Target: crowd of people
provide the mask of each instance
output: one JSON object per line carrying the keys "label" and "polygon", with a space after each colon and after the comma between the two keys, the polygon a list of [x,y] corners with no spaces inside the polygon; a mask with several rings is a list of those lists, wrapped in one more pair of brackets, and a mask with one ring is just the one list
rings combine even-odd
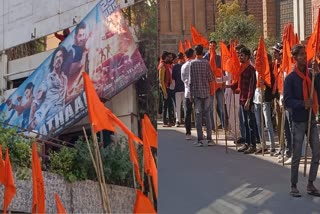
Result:
{"label": "crowd of people", "polygon": [[[299,166],[301,157],[304,152],[303,145],[306,141],[307,132],[309,121],[309,110],[312,109],[312,118],[310,124],[310,132],[309,143],[312,150],[312,155],[307,192],[316,196],[320,196],[319,192],[313,184],[317,174],[320,155],[320,149],[316,118],[318,111],[318,105],[319,101],[317,96],[320,92],[320,77],[318,73],[318,63],[307,62],[307,55],[305,46],[301,44],[294,45],[291,50],[292,57],[296,63],[292,67],[292,72],[281,71],[282,51],[283,47],[282,43],[275,44],[272,48],[272,55],[268,53],[268,58],[271,80],[271,84],[264,81],[258,74],[255,68],[257,49],[251,50],[240,43],[234,46],[240,63],[239,76],[236,82],[228,70],[223,70],[221,77],[216,76],[210,66],[210,48],[216,49],[216,42],[212,39],[209,43],[209,51],[205,51],[201,44],[188,49],[183,53],[176,54],[163,51],[158,67],[161,96],[159,108],[159,113],[162,113],[163,126],[174,126],[179,127],[183,120],[186,132],[186,140],[191,140],[192,116],[194,111],[195,126],[198,137],[193,146],[206,146],[214,144],[212,136],[219,129],[224,129],[229,133],[224,137],[233,138],[235,144],[241,145],[237,151],[246,154],[267,154],[279,158],[278,163],[291,164],[291,189],[290,194],[295,197],[301,196],[297,188]],[[276,150],[276,133],[279,141],[283,136],[285,144]],[[315,80],[313,97],[310,99],[310,90],[312,86],[312,75],[316,76]],[[217,67],[221,68],[221,56],[216,53],[215,62]],[[266,130],[269,140],[267,144],[264,135]],[[219,118],[220,125],[216,126]],[[182,119],[181,112],[185,115]]]}

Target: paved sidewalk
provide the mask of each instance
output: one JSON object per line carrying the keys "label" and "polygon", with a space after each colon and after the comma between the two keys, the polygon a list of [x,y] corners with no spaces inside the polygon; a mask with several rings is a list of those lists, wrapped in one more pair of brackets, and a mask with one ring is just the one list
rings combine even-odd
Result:
{"label": "paved sidewalk", "polygon": [[[267,154],[265,156],[259,155],[247,155],[235,151],[235,146],[232,141],[228,141],[229,148],[227,155],[225,151],[224,140],[219,141],[218,145],[207,147],[195,147],[191,144],[196,140],[196,134],[194,129],[192,132],[193,140],[189,141],[185,140],[184,127],[174,128],[176,127],[164,128],[160,123],[158,126],[158,135],[159,147],[158,152],[159,190],[158,213],[170,214],[184,213],[182,214],[195,213],[217,213],[221,214],[246,213],[259,213],[263,214],[280,213],[320,213],[320,198],[318,198],[307,195],[306,188],[307,178],[303,177],[303,164],[300,165],[300,170],[298,187],[303,196],[302,198],[293,198],[289,195],[290,185],[290,166],[283,166],[277,162],[278,159]],[[315,185],[320,189],[320,182],[319,175]],[[222,138],[222,131],[219,136]]]}

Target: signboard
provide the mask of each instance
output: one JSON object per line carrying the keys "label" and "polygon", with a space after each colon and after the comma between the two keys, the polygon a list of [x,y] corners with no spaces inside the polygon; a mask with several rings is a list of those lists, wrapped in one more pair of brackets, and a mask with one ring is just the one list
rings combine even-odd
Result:
{"label": "signboard", "polygon": [[86,100],[81,72],[87,72],[95,85],[98,95],[102,98],[107,99],[111,98],[133,82],[140,78],[146,71],[145,65],[118,6],[116,0],[102,0],[91,11],[74,29],[70,34],[60,45],[20,86],[0,107],[0,112],[3,116],[4,123],[19,127],[21,131],[29,130],[39,132],[43,138],[50,136],[56,136],[66,128],[71,126],[87,115]]}

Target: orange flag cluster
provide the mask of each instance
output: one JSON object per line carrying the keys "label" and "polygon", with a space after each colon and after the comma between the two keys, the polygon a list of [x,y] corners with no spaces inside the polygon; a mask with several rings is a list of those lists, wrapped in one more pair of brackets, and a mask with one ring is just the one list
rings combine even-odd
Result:
{"label": "orange flag cluster", "polygon": [[[138,158],[135,146],[132,141],[143,144],[144,158],[144,164],[145,172],[151,176],[152,176],[153,185],[155,192],[156,196],[158,196],[158,180],[156,164],[151,151],[151,146],[157,149],[157,133],[148,117],[145,115],[142,121],[142,125],[143,141],[133,133],[106,107],[104,105],[100,100],[88,75],[84,71],[83,74],[85,91],[87,98],[87,102],[90,121],[93,124],[95,133],[101,130],[115,130],[115,125],[122,129],[125,134],[127,134],[128,138],[130,154],[130,159],[133,164],[136,178],[140,184],[143,189],[143,185],[140,173]],[[150,213],[156,213],[151,202],[139,191],[137,191],[137,196],[136,203],[134,209],[134,213]],[[96,108],[97,105],[100,108]],[[99,113],[103,111],[103,114]]]}
{"label": "orange flag cluster", "polygon": [[16,189],[15,185],[14,180],[9,154],[8,147],[6,150],[6,154],[5,161],[3,161],[2,156],[2,147],[0,144],[0,183],[2,183],[3,184],[5,189],[4,192],[4,198],[3,209],[3,213],[6,213],[8,207],[16,193]]}

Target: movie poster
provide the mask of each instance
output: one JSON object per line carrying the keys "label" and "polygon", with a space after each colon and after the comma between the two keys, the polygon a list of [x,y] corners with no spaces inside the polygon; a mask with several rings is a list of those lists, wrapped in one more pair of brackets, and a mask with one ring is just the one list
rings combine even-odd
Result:
{"label": "movie poster", "polygon": [[146,67],[123,17],[120,9],[117,4],[116,0],[101,0],[89,13],[73,30],[69,35],[59,46],[20,86],[0,107],[0,112],[5,124],[16,126],[22,132],[34,131],[40,134],[40,138],[46,138],[50,136],[56,136],[66,128],[71,126],[87,115],[86,99],[83,85],[82,72],[87,72],[94,84],[98,94],[101,98],[110,99],[126,87],[143,76],[146,71]]}

